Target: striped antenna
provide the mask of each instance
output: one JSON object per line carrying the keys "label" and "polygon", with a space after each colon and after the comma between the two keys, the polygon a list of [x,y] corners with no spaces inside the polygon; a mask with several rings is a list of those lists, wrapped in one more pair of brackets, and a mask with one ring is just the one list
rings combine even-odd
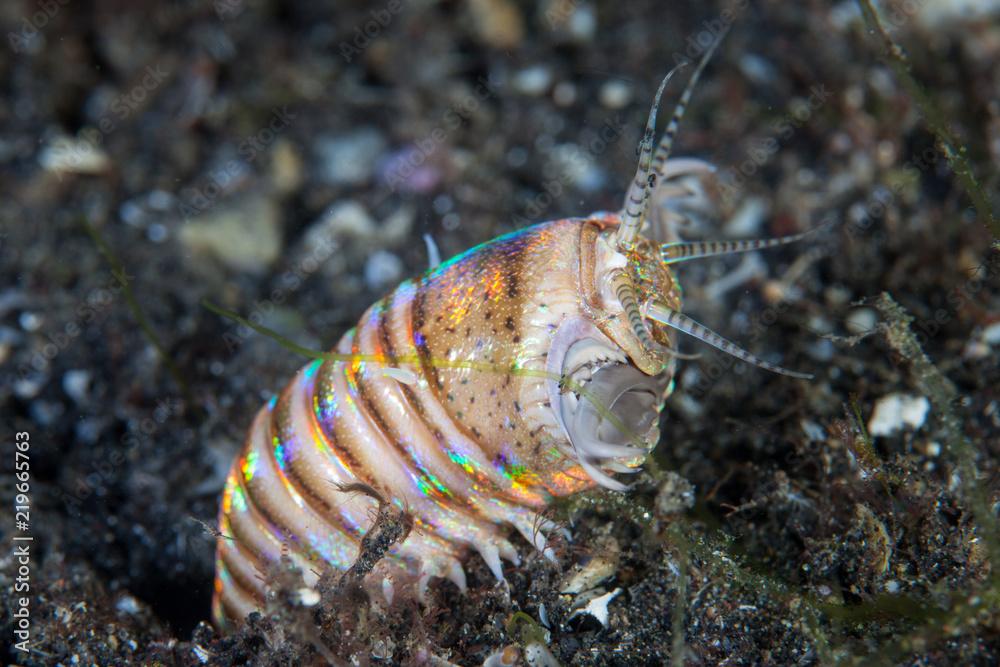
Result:
{"label": "striped antenna", "polygon": [[778,238],[751,240],[726,241],[674,242],[664,244],[660,246],[661,260],[666,264],[672,264],[688,260],[718,255],[746,252],[770,248],[800,241],[826,227],[822,226],[802,233]]}
{"label": "striped antenna", "polygon": [[654,184],[655,177],[651,173],[652,150],[655,132],[656,118],[663,91],[671,78],[685,63],[681,63],[668,72],[658,88],[647,122],[643,137],[639,145],[640,155],[636,173],[625,198],[623,221],[616,233],[616,245],[619,250],[629,250],[633,247],[642,222],[650,190]]}
{"label": "striped antenna", "polygon": [[661,303],[651,303],[647,309],[646,317],[694,337],[718,349],[747,363],[772,372],[800,379],[812,379],[814,375],[791,371],[765,361],[746,351],[707,328],[683,314],[673,310]]}
{"label": "striped antenna", "polygon": [[701,74],[717,48],[726,35],[730,25],[726,25],[702,57],[683,92],[664,134],[656,150],[653,160],[653,169],[661,178],[663,175],[664,165],[670,156],[680,121],[681,121],[692,96],[695,87]]}
{"label": "striped antenna", "polygon": [[613,279],[612,285],[616,296],[622,307],[629,322],[630,327],[642,345],[645,350],[654,350],[654,344],[642,316],[636,299],[635,288],[625,272],[619,271]]}

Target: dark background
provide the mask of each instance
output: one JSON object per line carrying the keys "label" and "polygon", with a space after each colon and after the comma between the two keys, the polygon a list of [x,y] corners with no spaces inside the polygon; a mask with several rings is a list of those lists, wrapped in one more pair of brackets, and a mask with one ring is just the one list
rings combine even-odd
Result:
{"label": "dark background", "polygon": [[[215,513],[225,473],[254,412],[304,360],[203,308],[202,298],[231,308],[314,348],[331,346],[373,300],[428,264],[423,234],[433,237],[445,257],[530,222],[620,207],[652,95],[664,72],[727,22],[721,8],[698,3],[479,0],[466,2],[50,2],[4,2],[0,56],[0,401],[4,506],[13,499],[13,432],[31,432],[34,654],[7,654],[17,664],[149,664],[312,663],[317,654],[303,632],[279,616],[225,640],[206,626],[212,587]],[[698,87],[679,139],[679,152],[715,163],[726,186],[712,192],[719,214],[692,227],[687,236],[771,236],[839,222],[811,243],[761,255],[681,267],[688,312],[767,359],[818,375],[808,384],[747,368],[690,341],[682,345],[702,358],[684,363],[665,413],[657,467],[626,500],[601,495],[560,515],[575,533],[565,566],[607,549],[620,550],[609,630],[590,619],[569,619],[572,600],[557,593],[560,572],[532,558],[510,575],[510,596],[497,591],[479,559],[469,559],[470,594],[440,585],[428,607],[379,632],[393,642],[386,664],[416,663],[431,653],[470,666],[518,638],[505,623],[517,609],[537,620],[543,602],[552,626],[549,648],[565,664],[662,664],[683,644],[689,664],[812,664],[868,658],[910,664],[988,664],[999,659],[996,580],[965,499],[970,491],[941,435],[940,413],[865,446],[851,403],[867,424],[881,398],[922,393],[910,367],[877,331],[857,342],[842,338],[877,327],[877,312],[861,302],[888,290],[912,315],[926,353],[958,387],[957,409],[995,515],[1000,434],[997,265],[984,227],[852,2],[748,2]],[[920,79],[951,123],[987,193],[996,193],[1000,134],[1000,29],[995,16],[961,18],[945,0],[924,0],[886,14]],[[673,482],[664,470],[675,470],[694,486],[695,507],[680,513],[657,512],[656,489]],[[327,626],[319,634],[337,655],[373,661],[374,633],[349,640]],[[118,278],[126,280],[163,351],[139,325]],[[87,227],[95,230],[125,271],[116,277]],[[5,592],[0,627],[10,637],[13,597]],[[7,591],[17,564],[4,554],[0,576]],[[964,601],[977,594],[984,606],[972,612]]]}

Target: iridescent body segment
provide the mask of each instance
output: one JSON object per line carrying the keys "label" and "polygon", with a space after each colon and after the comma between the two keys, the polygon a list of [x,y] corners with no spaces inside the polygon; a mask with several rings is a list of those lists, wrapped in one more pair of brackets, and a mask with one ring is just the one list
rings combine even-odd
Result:
{"label": "iridescent body segment", "polygon": [[[466,589],[462,559],[468,550],[478,551],[497,579],[503,579],[502,559],[519,562],[514,530],[543,555],[554,558],[544,534],[553,527],[538,516],[551,500],[597,485],[621,491],[628,488],[617,476],[637,471],[659,439],[659,413],[671,389],[676,357],[675,332],[684,332],[758,367],[794,377],[806,377],[755,357],[681,313],[681,293],[670,265],[679,261],[728,252],[744,252],[797,240],[680,243],[674,230],[677,221],[705,205],[692,178],[712,173],[712,167],[693,159],[669,160],[676,127],[713,46],[698,65],[654,155],[652,143],[658,98],[651,112],[640,148],[639,166],[620,212],[546,222],[498,238],[470,250],[402,285],[368,310],[335,347],[336,359],[315,361],[302,368],[281,393],[260,410],[227,479],[221,508],[213,611],[218,626],[227,627],[263,605],[268,571],[287,552],[310,587],[325,567],[346,571],[354,561],[379,502],[371,495],[344,492],[362,483],[411,516],[414,528],[364,580],[390,596],[396,575],[417,576],[421,592],[432,577],[446,578]],[[666,205],[648,207],[658,186]]]}
{"label": "iridescent body segment", "polygon": [[[552,405],[564,359],[554,367],[549,357],[558,333],[594,320],[597,313],[584,297],[594,291],[592,266],[581,272],[581,261],[593,262],[605,218],[561,220],[537,225],[499,238],[464,253],[399,288],[371,307],[337,345],[336,351],[369,359],[350,362],[316,360],[300,370],[283,392],[260,410],[227,480],[221,512],[219,541],[215,605],[216,620],[239,619],[262,604],[265,583],[259,573],[279,558],[284,544],[309,581],[320,560],[340,570],[352,563],[376,502],[371,497],[340,492],[336,484],[367,483],[413,515],[416,529],[381,566],[383,576],[400,567],[424,577],[447,577],[463,589],[466,583],[459,559],[470,547],[480,552],[500,579],[500,557],[516,562],[519,554],[506,535],[510,525],[540,550],[546,548],[536,513],[552,499],[593,486],[596,482],[583,468]],[[654,417],[669,385],[670,369],[665,367],[649,385],[656,388]],[[656,419],[650,419],[641,441],[646,449],[656,443]],[[673,293],[668,269],[657,269],[657,288]],[[412,383],[398,381],[386,368],[409,370],[419,381]],[[587,336],[614,348],[598,325]],[[613,337],[623,331],[614,315],[605,327]],[[624,354],[614,362],[625,365]]]}

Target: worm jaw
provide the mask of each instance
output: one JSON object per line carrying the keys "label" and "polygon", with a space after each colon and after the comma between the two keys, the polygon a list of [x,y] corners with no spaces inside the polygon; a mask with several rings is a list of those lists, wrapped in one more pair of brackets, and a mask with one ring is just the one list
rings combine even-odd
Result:
{"label": "worm jaw", "polygon": [[560,382],[551,381],[549,387],[550,405],[568,443],[561,448],[565,455],[577,462],[596,484],[622,491],[626,486],[611,477],[610,472],[635,472],[658,440],[658,416],[669,377],[665,374],[650,375],[643,372],[626,356],[625,351],[609,338],[588,318],[572,318],[562,324],[556,334],[550,358],[551,369],[558,369]]}
{"label": "worm jaw", "polygon": [[672,334],[662,327],[648,325],[641,313],[646,301],[655,300],[680,305],[680,291],[670,269],[663,265],[656,254],[657,248],[641,235],[633,249],[623,253],[617,249],[612,230],[605,230],[596,236],[592,252],[581,253],[582,262],[593,261],[592,269],[580,272],[582,277],[593,276],[593,285],[583,291],[592,295],[588,303],[593,314],[595,323],[603,333],[625,352],[638,369],[648,375],[659,375],[671,369],[672,357],[669,352],[672,347]]}

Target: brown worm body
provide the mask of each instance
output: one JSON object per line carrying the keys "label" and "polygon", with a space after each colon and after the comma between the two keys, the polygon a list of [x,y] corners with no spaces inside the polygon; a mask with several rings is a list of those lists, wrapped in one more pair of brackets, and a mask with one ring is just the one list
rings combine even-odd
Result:
{"label": "brown worm body", "polygon": [[[553,528],[538,515],[552,499],[598,485],[617,490],[628,488],[612,475],[637,471],[659,438],[658,415],[673,385],[676,331],[684,332],[758,367],[792,377],[805,377],[758,358],[680,313],[680,290],[670,266],[675,262],[727,252],[744,252],[798,240],[802,235],[763,241],[681,243],[673,232],[677,222],[706,205],[696,179],[712,173],[712,167],[693,159],[669,160],[674,134],[697,78],[715,49],[713,44],[700,61],[654,154],[652,142],[660,93],[647,121],[638,168],[621,211],[542,223],[489,241],[400,286],[369,309],[336,346],[334,358],[309,363],[259,412],[227,480],[221,508],[213,614],[222,628],[264,605],[266,571],[287,552],[311,587],[324,565],[343,571],[352,565],[379,501],[371,495],[343,491],[365,485],[411,516],[414,528],[365,579],[391,597],[394,574],[418,575],[421,592],[432,577],[444,577],[465,589],[461,558],[470,548],[479,552],[498,580],[503,578],[501,558],[517,563],[519,555],[509,536],[511,527],[550,559],[544,532]],[[648,210],[653,191],[663,183],[667,201]]]}
{"label": "brown worm body", "polygon": [[[336,485],[364,481],[413,515],[416,529],[382,567],[383,576],[400,566],[424,577],[445,576],[465,588],[459,557],[470,548],[478,550],[501,579],[500,557],[517,562],[517,552],[505,534],[509,524],[542,551],[546,540],[539,532],[537,513],[554,497],[576,492],[597,483],[584,468],[609,463],[620,469],[635,467],[658,438],[656,419],[672,370],[649,357],[618,308],[604,303],[616,254],[605,241],[618,219],[609,216],[542,223],[484,244],[401,286],[370,308],[336,346],[336,352],[366,360],[313,362],[302,369],[278,397],[260,410],[228,478],[220,518],[215,606],[216,621],[237,620],[261,605],[265,587],[259,573],[279,558],[284,544],[309,581],[317,560],[343,570],[354,560],[375,501],[363,495],[341,493]],[[584,384],[603,374],[614,376],[601,408],[621,407],[630,430],[637,426],[631,412],[645,411],[638,434],[645,452],[630,450],[632,436],[604,423],[597,409],[588,414],[588,427],[609,431],[595,454],[571,442],[573,406],[557,405],[573,394],[558,381],[575,373]],[[662,267],[646,286],[679,305],[670,270]],[[409,371],[417,382],[403,382],[385,368]],[[649,376],[638,365],[660,371]],[[578,409],[587,399],[574,397]]]}

